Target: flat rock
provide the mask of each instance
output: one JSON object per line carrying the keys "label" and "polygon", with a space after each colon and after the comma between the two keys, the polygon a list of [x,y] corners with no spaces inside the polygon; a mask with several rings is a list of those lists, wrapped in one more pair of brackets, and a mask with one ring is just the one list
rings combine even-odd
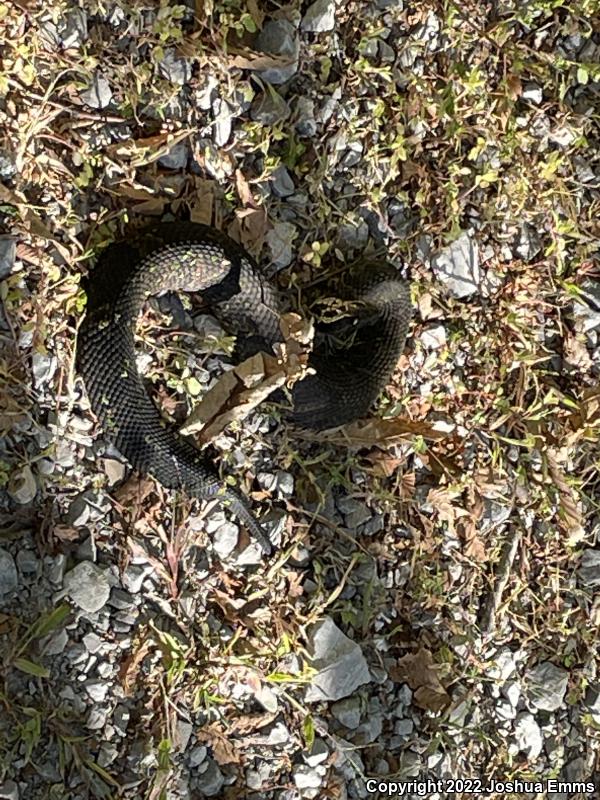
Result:
{"label": "flat rock", "polygon": [[14,558],[8,551],[0,548],[0,597],[10,594],[16,590],[18,586],[18,573]]}
{"label": "flat rock", "polygon": [[274,267],[278,270],[288,266],[292,260],[292,243],[297,234],[296,226],[288,222],[279,222],[274,225],[272,229],[268,231],[266,238],[271,255],[271,260]]}
{"label": "flat rock", "polygon": [[256,40],[256,49],[264,53],[278,57],[281,61],[281,65],[273,65],[259,71],[263,79],[275,85],[283,84],[297,72],[299,60],[299,42],[296,29],[288,20],[281,19],[279,20],[271,20],[266,23]]}
{"label": "flat rock", "polygon": [[311,654],[311,664],[318,672],[314,675],[305,697],[307,702],[326,700],[338,700],[352,694],[358,686],[371,681],[371,677],[367,662],[360,647],[346,636],[335,624],[331,618],[326,618],[312,626],[309,636],[309,650]]}
{"label": "flat rock", "polygon": [[301,25],[302,30],[309,32],[324,32],[334,30],[336,18],[335,15],[335,4],[334,0],[318,0],[309,6],[302,20]]}
{"label": "flat rock", "polygon": [[564,669],[546,661],[540,663],[528,671],[525,676],[526,695],[529,700],[537,709],[547,711],[555,711],[563,704],[569,676],[568,672]]}
{"label": "flat rock", "polygon": [[37,481],[29,465],[25,465],[22,469],[11,475],[8,486],[8,493],[13,500],[21,505],[27,505],[31,503],[37,494]]}
{"label": "flat rock", "polygon": [[12,274],[15,265],[16,253],[16,242],[14,238],[10,236],[0,236],[0,280],[3,280]]}
{"label": "flat rock", "polygon": [[110,593],[110,585],[105,570],[90,562],[84,561],[65,574],[64,579],[64,585],[72,601],[83,610],[89,613],[93,613],[99,610],[107,603]]}
{"label": "flat rock", "polygon": [[113,96],[108,80],[97,71],[93,76],[90,84],[88,88],[81,92],[81,97],[82,101],[92,108],[99,109],[104,109],[110,104]]}
{"label": "flat rock", "polygon": [[579,582],[588,589],[594,589],[600,586],[600,550],[592,549],[586,549],[582,556],[580,565],[577,573]]}
{"label": "flat rock", "polygon": [[481,279],[478,249],[477,244],[468,233],[464,232],[452,244],[440,251],[431,258],[431,265],[437,279],[444,283],[451,294],[457,298],[465,298],[478,291]]}

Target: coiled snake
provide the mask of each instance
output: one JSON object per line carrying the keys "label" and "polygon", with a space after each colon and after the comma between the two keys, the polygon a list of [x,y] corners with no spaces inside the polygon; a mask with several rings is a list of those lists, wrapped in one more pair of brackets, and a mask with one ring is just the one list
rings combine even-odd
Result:
{"label": "coiled snake", "polygon": [[[191,223],[161,223],[133,239],[107,247],[87,282],[87,312],[79,333],[76,363],[85,383],[92,409],[100,420],[107,437],[137,470],[153,475],[164,487],[182,489],[189,495],[202,499],[217,498],[234,512],[268,553],[271,548],[267,537],[239,492],[224,486],[210,460],[166,423],[147,393],[136,366],[134,339],[135,324],[146,298],[170,290],[197,291],[235,331],[257,339],[265,348],[282,339],[279,327],[281,306],[277,293],[245,250],[226,235],[207,226]],[[376,264],[362,274],[354,293],[363,311],[355,318],[351,345],[331,344],[332,336],[319,335],[308,363],[316,370],[292,388],[292,421],[302,427],[321,430],[346,423],[365,415],[392,373],[403,348],[411,313],[408,285],[390,265]]]}

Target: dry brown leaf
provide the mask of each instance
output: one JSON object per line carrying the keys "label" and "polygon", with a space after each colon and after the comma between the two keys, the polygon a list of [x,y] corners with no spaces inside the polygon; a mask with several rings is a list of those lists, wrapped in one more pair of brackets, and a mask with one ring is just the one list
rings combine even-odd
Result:
{"label": "dry brown leaf", "polygon": [[285,385],[290,386],[306,374],[308,358],[308,346],[312,340],[306,331],[312,327],[294,314],[287,314],[282,316],[281,327],[285,335],[292,337],[276,345],[277,356],[271,356],[265,353],[258,353],[224,374],[193,409],[181,431],[185,435],[200,433],[200,441],[204,444],[212,440],[232,422],[243,419],[275,390]]}
{"label": "dry brown leaf", "polygon": [[190,219],[192,222],[209,225],[213,225],[213,216],[215,204],[216,190],[216,185],[215,181],[202,178],[195,176],[194,185],[194,191],[189,203],[190,209]]}
{"label": "dry brown leaf", "polygon": [[124,159],[133,167],[138,167],[152,163],[168,153],[175,145],[189,137],[193,130],[188,128],[175,132],[164,132],[152,136],[135,139],[129,139],[107,147],[106,154],[115,160]]}
{"label": "dry brown leaf", "polygon": [[280,69],[293,64],[293,59],[284,57],[280,57],[256,53],[249,51],[247,55],[238,54],[232,55],[229,59],[229,66],[240,69],[259,70],[274,69]]}
{"label": "dry brown leaf", "polygon": [[319,433],[318,435],[302,432],[303,439],[316,439],[346,446],[367,447],[388,447],[406,441],[411,441],[415,436],[419,436],[427,440],[438,441],[452,437],[452,434],[434,429],[428,422],[417,422],[399,417],[391,419],[374,418],[358,421],[342,427]]}
{"label": "dry brown leaf", "polygon": [[244,207],[258,208],[256,201],[255,201],[249,184],[241,170],[236,169],[235,175],[237,192],[241,202]]}
{"label": "dry brown leaf", "polygon": [[415,653],[409,654],[398,660],[397,666],[393,669],[392,676],[396,682],[405,681],[415,693],[416,704],[420,707],[434,711],[439,711],[450,702],[450,698],[440,681],[437,673],[437,669],[430,651],[422,647]]}
{"label": "dry brown leaf", "polygon": [[236,215],[234,220],[228,228],[228,234],[248,250],[252,253],[257,254],[261,250],[268,227],[268,221],[266,211],[263,207],[258,208],[249,208],[236,210]]}
{"label": "dry brown leaf", "polygon": [[119,668],[118,674],[121,685],[126,696],[132,696],[136,685],[136,680],[139,673],[142,662],[152,647],[152,641],[146,638],[142,643],[137,645],[122,662]]}
{"label": "dry brown leaf", "polygon": [[553,481],[558,491],[559,499],[559,505],[558,522],[561,528],[568,536],[568,543],[572,545],[577,544],[585,537],[584,522],[581,507],[581,503],[574,489],[569,484],[564,473],[560,468],[557,450],[548,450],[546,455],[549,471]]}
{"label": "dry brown leaf", "polygon": [[229,732],[224,732],[217,721],[200,729],[196,735],[199,741],[208,745],[212,748],[214,757],[218,764],[222,765],[229,764],[239,764],[241,760],[240,755],[231,741]]}
{"label": "dry brown leaf", "polygon": [[271,713],[249,714],[238,717],[233,720],[230,729],[230,735],[234,734],[239,735],[245,735],[261,729],[271,724],[280,712]]}

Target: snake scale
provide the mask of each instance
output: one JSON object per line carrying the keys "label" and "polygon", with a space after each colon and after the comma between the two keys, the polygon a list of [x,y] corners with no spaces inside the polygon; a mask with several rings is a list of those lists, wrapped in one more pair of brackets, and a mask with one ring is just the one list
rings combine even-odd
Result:
{"label": "snake scale", "polygon": [[[271,550],[268,538],[242,496],[234,489],[224,486],[210,460],[163,419],[149,396],[137,369],[134,340],[135,324],[147,298],[171,290],[198,292],[234,333],[261,343],[264,350],[282,338],[278,324],[282,308],[277,292],[245,250],[225,234],[205,225],[184,222],[158,224],[133,238],[108,245],[86,282],[87,311],[78,336],[77,365],[86,387],[92,409],[100,421],[107,437],[137,470],[151,475],[167,488],[184,490],[188,495],[202,499],[217,498],[245,524],[267,553]],[[351,340],[340,343],[335,322],[318,330],[309,363],[316,371],[293,386],[291,420],[302,427],[320,430],[350,422],[366,414],[390,376],[403,349],[411,313],[409,288],[392,266],[378,263],[365,270],[353,289],[361,308],[351,323]]]}

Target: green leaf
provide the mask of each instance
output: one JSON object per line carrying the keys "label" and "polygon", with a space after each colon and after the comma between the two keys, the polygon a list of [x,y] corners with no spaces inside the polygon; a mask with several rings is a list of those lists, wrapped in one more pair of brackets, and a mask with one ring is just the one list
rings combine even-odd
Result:
{"label": "green leaf", "polygon": [[43,637],[60,627],[71,612],[69,604],[61,604],[61,605],[40,617],[30,628],[27,633],[25,638],[29,640]]}
{"label": "green leaf", "polygon": [[41,678],[45,678],[49,677],[49,673],[48,669],[25,658],[20,657],[14,660],[14,666],[18,669],[28,674]]}
{"label": "green leaf", "polygon": [[303,719],[302,730],[303,736],[306,746],[308,750],[312,749],[314,743],[315,737],[315,730],[314,721],[312,716],[308,715]]}

